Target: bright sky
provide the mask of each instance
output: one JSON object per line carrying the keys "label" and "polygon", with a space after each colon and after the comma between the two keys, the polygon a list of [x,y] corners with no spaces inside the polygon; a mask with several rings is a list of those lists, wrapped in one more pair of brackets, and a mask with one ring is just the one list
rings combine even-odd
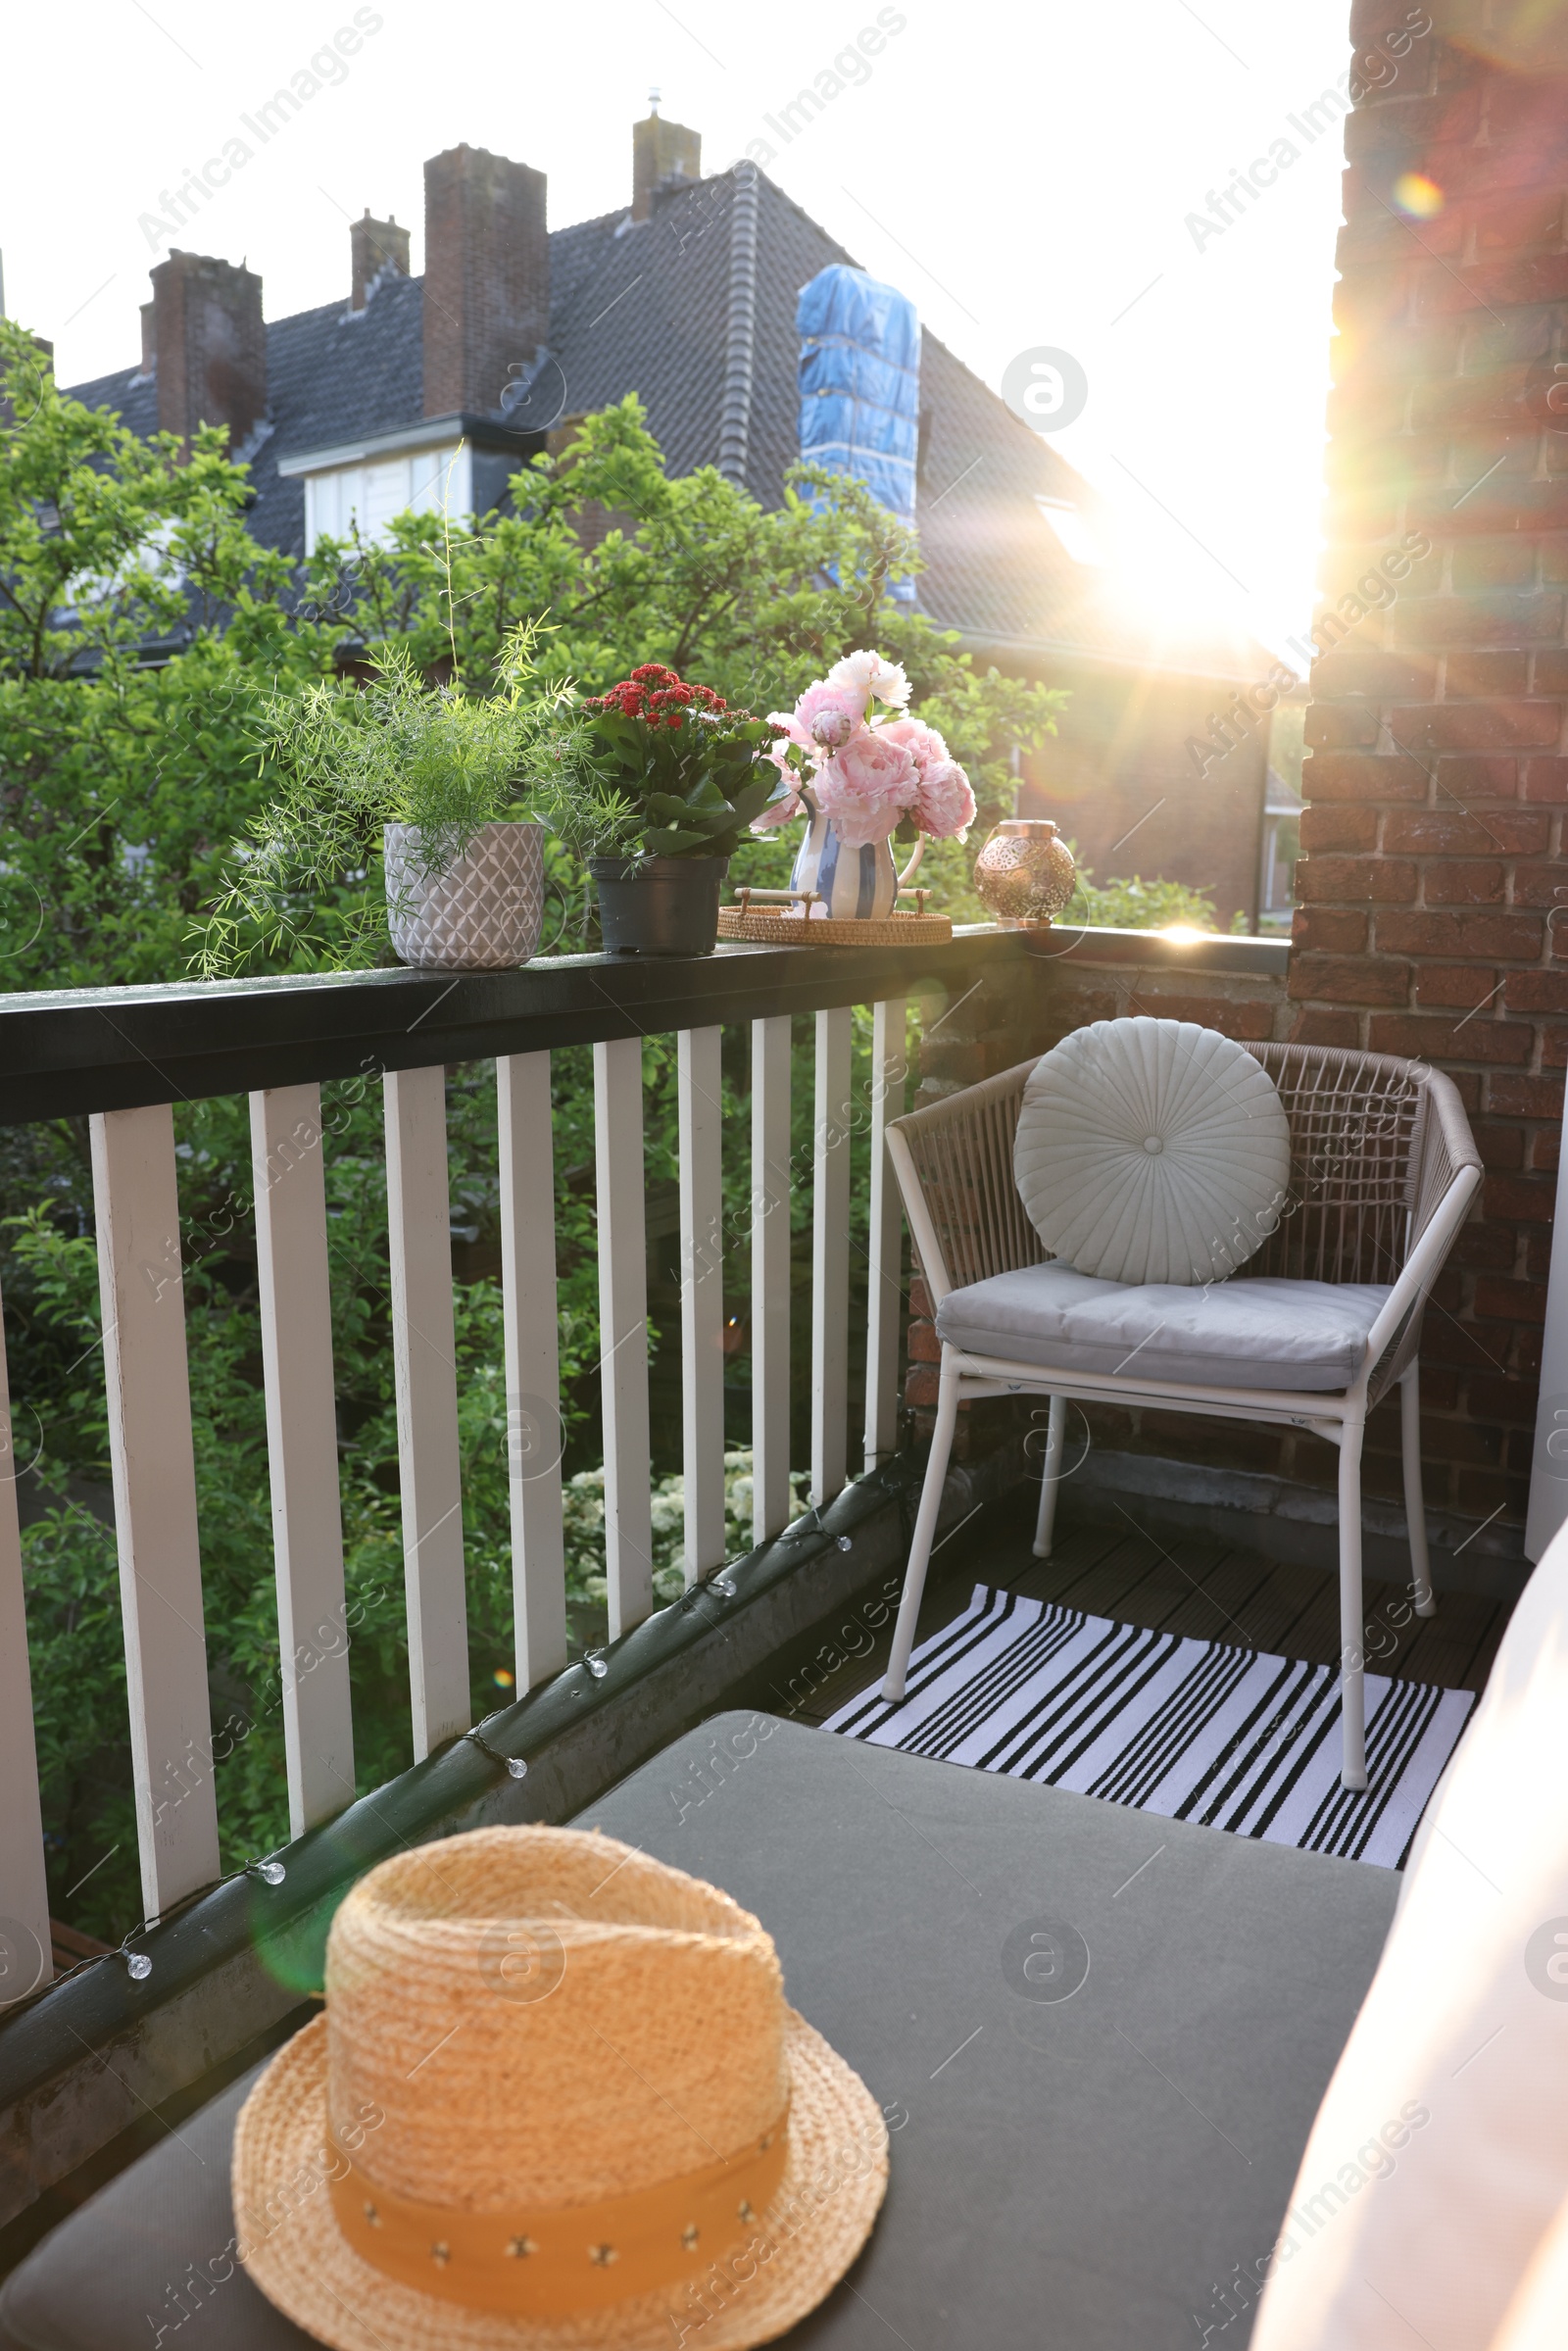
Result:
{"label": "bright sky", "polygon": [[[367,207],[414,224],[414,269],[421,269],[422,159],[465,140],[547,171],[554,226],[612,209],[630,198],[630,124],[658,84],[665,113],[701,130],[709,171],[765,140],[770,173],[870,270],[912,296],[926,323],[994,386],[1020,353],[1065,350],[1087,375],[1087,402],[1056,443],[1121,512],[1136,550],[1136,592],[1189,613],[1205,601],[1278,646],[1310,615],[1342,143],[1334,130],[1309,145],[1286,124],[1347,69],[1346,0],[1130,0],[1090,8],[1008,0],[792,0],[787,10],[709,0],[588,0],[545,11],[497,0],[379,0],[357,11],[364,46],[265,148],[239,124],[355,19],[357,0],[273,0],[265,12],[183,0],[81,0],[63,34],[49,10],[15,11],[6,31],[7,130],[0,156],[0,236],[7,311],[55,341],[63,383],[133,363],[147,271],[170,242],[248,264],[263,274],[269,318],[347,295],[349,220]],[[255,150],[198,219],[153,251],[140,218],[235,135]],[[1185,219],[1284,136],[1299,153],[1250,210],[1199,248]],[[825,73],[846,86],[787,144],[766,123]],[[863,76],[833,62],[879,20],[887,37]]]}

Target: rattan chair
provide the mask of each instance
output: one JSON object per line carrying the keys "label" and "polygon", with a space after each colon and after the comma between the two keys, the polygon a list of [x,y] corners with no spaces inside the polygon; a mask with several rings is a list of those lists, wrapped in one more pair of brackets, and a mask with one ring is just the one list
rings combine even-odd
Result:
{"label": "rattan chair", "polygon": [[[1415,1609],[1434,1614],[1420,1470],[1418,1349],[1425,1299],[1457,1235],[1482,1167],[1455,1086],[1422,1063],[1356,1052],[1260,1043],[1250,1047],[1277,1087],[1291,1127],[1292,1158],[1290,1195],[1265,1244],[1235,1276],[1387,1287],[1365,1336],[1364,1356],[1342,1392],[1269,1384],[1266,1358],[1250,1369],[1247,1385],[1210,1386],[1152,1378],[1134,1360],[1115,1374],[1047,1361],[969,1352],[943,1339],[936,1424],[883,1694],[902,1700],[959,1401],[994,1395],[1042,1394],[1052,1398],[1034,1552],[1049,1557],[1061,1469],[1067,1399],[1112,1401],[1309,1429],[1339,1446],[1343,1785],[1365,1788],[1360,1461],[1366,1414],[1397,1380],[1401,1393],[1403,1468]],[[962,1319],[943,1303],[991,1277],[1045,1262],[1048,1256],[1026,1215],[1013,1179],[1013,1136],[1032,1060],[890,1124],[887,1143],[938,1325]]]}

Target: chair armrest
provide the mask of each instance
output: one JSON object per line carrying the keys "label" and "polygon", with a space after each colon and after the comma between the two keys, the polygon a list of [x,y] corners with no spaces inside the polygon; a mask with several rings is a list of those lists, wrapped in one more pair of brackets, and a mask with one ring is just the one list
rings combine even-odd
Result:
{"label": "chair armrest", "polygon": [[[1411,1168],[1411,1233],[1404,1263],[1388,1301],[1369,1332],[1364,1369],[1370,1375],[1405,1322],[1417,1313],[1456,1237],[1484,1169],[1457,1088],[1446,1074],[1430,1069],[1423,1074],[1426,1098],[1415,1165]],[[1405,1366],[1402,1359],[1414,1350],[1408,1342],[1399,1342],[1380,1390]]]}
{"label": "chair armrest", "polygon": [[1364,1368],[1373,1367],[1409,1313],[1424,1298],[1448,1254],[1483,1172],[1478,1163],[1466,1163],[1457,1169],[1410,1252],[1387,1301],[1368,1332]]}

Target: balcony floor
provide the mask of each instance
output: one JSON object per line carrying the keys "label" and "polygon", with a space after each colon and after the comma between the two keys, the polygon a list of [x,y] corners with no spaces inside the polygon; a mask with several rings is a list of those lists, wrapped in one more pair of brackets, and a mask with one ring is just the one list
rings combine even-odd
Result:
{"label": "balcony floor", "polygon": [[[1011,1494],[938,1544],[921,1612],[917,1639],[924,1641],[962,1611],[977,1581],[1152,1630],[1234,1642],[1310,1662],[1333,1663],[1339,1649],[1337,1576],[1197,1536],[1163,1536],[1148,1524],[1147,1510],[1119,1527],[1074,1521],[1065,1500],[1053,1558],[1038,1561],[1031,1554],[1034,1495]],[[1403,1585],[1365,1580],[1368,1671],[1431,1685],[1481,1691],[1511,1610],[1509,1602],[1470,1592],[1439,1589],[1437,1616],[1423,1621],[1409,1611]],[[841,1662],[819,1681],[808,1669],[822,1641],[776,1660],[763,1686],[748,1690],[757,1703],[805,1723],[820,1723],[881,1678],[891,1641],[891,1613],[869,1648]]]}

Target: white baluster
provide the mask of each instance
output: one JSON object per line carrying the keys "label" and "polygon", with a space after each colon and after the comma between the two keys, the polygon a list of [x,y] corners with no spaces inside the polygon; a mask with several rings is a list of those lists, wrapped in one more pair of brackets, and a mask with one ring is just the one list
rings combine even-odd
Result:
{"label": "white baluster", "polygon": [[871,1151],[864,1462],[868,1472],[896,1451],[899,1396],[899,1352],[902,1287],[902,1203],[885,1146],[887,1124],[902,1115],[905,1092],[906,1004],[903,999],[877,1003],[873,1015]]}
{"label": "white baluster", "polygon": [[144,1909],[149,1919],[219,1876],[220,1861],[180,1253],[172,1115],[169,1104],[93,1115],[91,1137],[111,1455],[127,1675],[127,1694]]}
{"label": "white baluster", "polygon": [[811,1500],[820,1506],[832,1499],[845,1485],[848,1453],[848,1336],[849,1320],[850,1087],[853,1010],[837,1007],[816,1014],[813,1146],[812,1372]]}
{"label": "white baluster", "polygon": [[286,1765],[292,1837],[348,1805],[355,1789],[329,1282],[319,1088],[310,1084],[251,1094],[250,1108],[257,1245]]}
{"label": "white baluster", "polygon": [[784,1530],[790,1515],[791,1098],[791,1020],[777,1015],[752,1023],[752,1271],[751,1345],[754,1474],[753,1540],[758,1545]]}
{"label": "white baluster", "polygon": [[[51,1979],[53,1970],[17,1500],[17,1478],[29,1464],[33,1447],[18,1435],[10,1403],[3,1330],[0,1326],[0,1783],[5,1799],[0,1809],[0,2010]],[[32,1431],[33,1417],[23,1410],[23,1429]]]}
{"label": "white baluster", "polygon": [[470,1713],[451,1257],[444,1069],[440,1066],[386,1074],[384,1081],[391,1292],[415,1759],[469,1727]]}
{"label": "white baluster", "polygon": [[645,1619],[652,1611],[651,1474],[647,1333],[646,1239],[641,1040],[633,1037],[594,1046],[602,1403],[605,1462],[606,1551],[610,1636],[613,1640]]}
{"label": "white baluster", "polygon": [[550,1054],[545,1052],[497,1058],[502,1243],[516,1690],[519,1693],[565,1668],[567,1657],[561,1461],[564,1435],[560,1394]]}
{"label": "white baluster", "polygon": [[725,1555],[724,1465],[721,1029],[712,1027],[678,1034],[678,1094],[683,1408],[684,1571],[688,1587],[723,1563]]}

